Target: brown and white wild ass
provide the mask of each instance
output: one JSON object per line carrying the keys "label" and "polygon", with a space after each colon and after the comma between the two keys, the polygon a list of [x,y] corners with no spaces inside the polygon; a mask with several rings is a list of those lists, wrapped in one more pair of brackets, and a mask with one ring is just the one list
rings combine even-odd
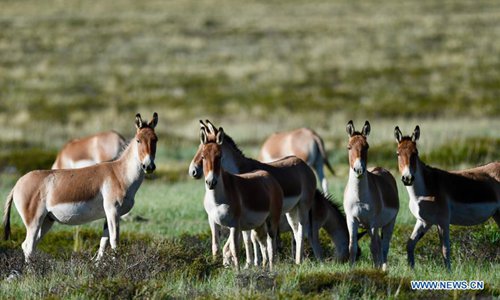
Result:
{"label": "brown and white wild ass", "polygon": [[66,169],[81,168],[107,161],[113,160],[119,157],[119,155],[126,145],[126,141],[120,134],[115,131],[107,131],[82,138],[72,140],[65,144],[58,154],[54,163],[51,169]]}
{"label": "brown and white wild ass", "polygon": [[403,136],[399,128],[395,126],[395,137],[398,143],[397,152],[399,169],[402,175],[402,182],[406,186],[409,196],[409,206],[410,210],[417,220],[413,231],[407,243],[408,264],[414,268],[414,250],[417,243],[429,229],[433,225],[437,225],[445,266],[451,271],[450,256],[450,247],[449,228],[450,224],[456,225],[469,226],[480,224],[492,217],[500,228],[500,162],[493,162],[486,165],[470,169],[450,172],[428,166],[419,159],[416,141],[420,138],[420,129],[417,124],[411,136]]}
{"label": "brown and white wild ass", "polygon": [[[271,271],[273,267],[273,261],[276,248],[276,237],[280,219],[283,200],[283,192],[278,182],[266,171],[261,170],[235,175],[226,172],[221,164],[223,157],[221,146],[224,141],[224,130],[220,127],[217,132],[215,141],[210,142],[203,128],[200,132],[200,138],[202,146],[202,156],[206,190],[204,200],[204,206],[209,218],[211,225],[215,224],[230,228],[229,247],[234,264],[239,271],[239,265],[238,260],[239,244],[238,240],[242,230],[244,231],[243,237],[247,254],[247,267],[252,263],[250,239],[254,239],[260,244],[263,266],[268,262]],[[212,228],[213,233],[216,228]]]}
{"label": "brown and white wild ass", "polygon": [[[315,175],[306,163],[297,157],[292,156],[267,164],[246,157],[237,146],[230,136],[224,134],[223,138],[224,140],[221,146],[222,156],[221,164],[226,171],[232,174],[238,174],[251,172],[257,170],[264,170],[270,173],[279,183],[283,191],[284,196],[282,212],[286,214],[289,223],[294,233],[294,239],[296,240],[297,250],[295,256],[295,262],[298,264],[302,262],[304,233],[309,234],[304,230],[308,230],[309,211],[313,201],[316,188],[316,182]],[[201,144],[190,165],[189,170],[189,174],[195,178],[200,178],[203,173],[202,154],[203,143]],[[214,125],[207,120],[207,124],[200,121],[201,128],[207,135],[208,139],[213,139],[217,135],[218,131]],[[212,242],[212,252],[215,257],[219,248]],[[311,239],[318,239],[314,235]],[[216,231],[211,233],[217,235]],[[214,227],[211,223],[211,228]]]}
{"label": "brown and white wild ass", "polygon": [[328,192],[327,181],[324,174],[323,165],[325,165],[333,175],[334,173],[333,169],[329,162],[324,146],[323,140],[314,130],[307,128],[301,128],[290,131],[274,133],[268,137],[262,146],[258,158],[261,162],[268,163],[280,159],[287,156],[296,156],[306,162],[316,173],[319,182],[324,193]]}
{"label": "brown and white wild ass", "polygon": [[[395,178],[386,170],[378,166],[367,171],[367,155],[369,146],[367,140],[371,127],[367,120],[361,132],[355,131],[353,122],[349,121],[346,128],[349,138],[348,149],[349,165],[350,165],[348,182],[344,194],[344,206],[350,237],[349,253],[351,265],[355,262],[356,255],[358,248],[357,241],[358,227],[360,226],[368,230],[371,240],[371,250],[375,267],[382,267],[383,271],[387,269],[387,258],[389,246],[399,207],[399,200]],[[378,234],[381,227],[382,239]]]}
{"label": "brown and white wild ass", "polygon": [[[327,182],[323,170],[324,163],[333,175],[334,173],[333,169],[330,164],[327,157],[322,138],[314,131],[308,128],[300,128],[292,131],[274,133],[266,139],[260,151],[258,158],[262,162],[267,163],[292,155],[302,159],[315,171],[319,182],[322,186],[323,192],[327,193]],[[345,222],[345,218],[336,205],[330,202],[326,195],[317,191],[312,205],[310,219],[311,229],[315,236],[319,236],[319,230],[323,227],[327,232],[335,245],[336,258],[339,262],[348,260],[348,250],[349,236]],[[315,256],[318,260],[322,260],[322,249],[318,239],[309,239]],[[280,225],[280,232],[285,232],[291,230],[285,219],[282,218]],[[294,253],[294,245],[292,242],[292,253]]]}
{"label": "brown and white wild ass", "polygon": [[26,238],[22,245],[25,259],[28,263],[37,244],[56,221],[63,224],[77,225],[104,218],[106,219],[97,259],[103,255],[108,239],[114,251],[117,247],[119,236],[119,224],[120,216],[128,212],[134,204],[134,197],[144,178],[144,173],[149,173],[155,171],[155,158],[157,138],[154,129],[158,121],[158,115],[154,112],[153,119],[148,123],[144,122],[139,114],[136,115],[136,125],[137,129],[135,137],[117,160],[79,169],[39,170],[30,172],[20,178],[8,196],[5,204],[4,217],[4,238],[8,240],[10,233],[10,212],[13,201],[26,227]]}

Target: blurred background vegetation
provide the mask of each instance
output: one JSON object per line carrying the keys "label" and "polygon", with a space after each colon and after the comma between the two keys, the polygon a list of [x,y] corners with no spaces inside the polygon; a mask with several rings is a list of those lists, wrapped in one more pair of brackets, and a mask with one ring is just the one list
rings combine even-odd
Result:
{"label": "blurred background vegetation", "polygon": [[114,128],[129,138],[134,134],[133,117],[137,111],[149,118],[154,110],[160,114],[160,139],[164,147],[160,148],[164,171],[182,174],[197,145],[197,120],[208,118],[226,129],[251,157],[256,155],[258,147],[270,132],[304,126],[312,127],[324,137],[334,164],[346,165],[344,124],[352,118],[359,127],[368,118],[372,124],[372,162],[394,168],[395,160],[392,130],[398,124],[408,134],[418,122],[422,128],[422,152],[428,161],[444,167],[470,166],[499,158],[500,134],[500,3],[495,1],[275,1],[197,1],[28,1],[2,1],[0,14],[0,123],[3,129],[0,135],[0,167],[14,166],[22,172],[35,168],[49,167],[56,152],[66,140]]}

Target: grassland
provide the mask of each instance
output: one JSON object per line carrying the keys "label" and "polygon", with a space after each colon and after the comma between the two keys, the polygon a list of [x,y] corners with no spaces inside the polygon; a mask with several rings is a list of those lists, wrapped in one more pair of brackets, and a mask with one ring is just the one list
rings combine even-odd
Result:
{"label": "grassland", "polygon": [[[340,1],[130,1],[2,1],[0,13],[0,176],[0,199],[4,199],[20,175],[30,170],[49,167],[62,144],[69,139],[112,128],[131,138],[134,132],[133,117],[138,110],[147,118],[155,110],[161,115],[157,130],[160,139],[155,180],[147,180],[138,192],[134,214],[149,219],[145,222],[125,221],[121,229],[124,235],[118,259],[106,258],[100,269],[89,261],[98,245],[101,221],[80,227],[78,235],[73,227],[55,226],[41,244],[36,266],[25,270],[22,278],[9,282],[3,279],[22,265],[20,246],[25,232],[17,213],[13,212],[13,240],[0,243],[0,298],[306,298],[401,298],[406,299],[500,297],[500,232],[492,221],[476,227],[452,227],[452,272],[447,274],[442,266],[436,230],[431,230],[418,247],[415,272],[406,267],[404,246],[415,220],[408,210],[406,190],[399,184],[401,207],[389,256],[390,271],[385,275],[371,269],[367,239],[361,242],[363,255],[355,269],[332,262],[319,263],[311,259],[299,267],[292,264],[286,247],[274,274],[253,270],[238,274],[211,260],[207,219],[201,203],[204,191],[202,182],[189,180],[186,169],[198,143],[197,120],[209,118],[231,135],[248,156],[255,157],[262,141],[270,132],[304,126],[315,128],[323,137],[337,175],[328,177],[333,195],[339,203],[347,178],[345,123],[352,118],[359,127],[366,118],[371,122],[369,165],[382,165],[397,174],[393,129],[396,124],[407,134],[419,123],[423,132],[418,146],[423,160],[433,165],[451,169],[464,168],[499,159],[500,149],[500,4],[494,1],[398,1],[366,2]],[[411,292],[409,280],[435,280],[484,280],[487,288],[483,291]],[[334,252],[325,235],[321,238],[328,254]]]}

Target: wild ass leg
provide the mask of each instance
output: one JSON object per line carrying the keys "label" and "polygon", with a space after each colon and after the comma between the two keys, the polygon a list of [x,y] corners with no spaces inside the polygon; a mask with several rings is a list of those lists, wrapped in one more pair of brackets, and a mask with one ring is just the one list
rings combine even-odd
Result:
{"label": "wild ass leg", "polygon": [[109,233],[107,220],[105,220],[104,222],[103,229],[103,233],[100,242],[100,244],[98,252],[95,256],[94,260],[97,261],[99,261],[102,257],[104,254],[105,249],[107,245],[109,238]]}
{"label": "wild ass leg", "polygon": [[385,271],[387,270],[387,261],[388,253],[395,223],[396,219],[395,217],[391,222],[382,227],[382,270]]}
{"label": "wild ass leg", "polygon": [[254,230],[251,230],[251,239],[253,247],[254,255],[254,266],[258,267],[261,263],[261,256],[259,256],[259,244],[257,234]]}
{"label": "wild ass leg", "polygon": [[370,228],[369,232],[371,239],[371,243],[370,247],[374,264],[375,268],[380,268],[382,259],[381,242],[379,234],[379,229],[374,227]]}
{"label": "wild ass leg", "polygon": [[[299,229],[298,227],[299,238],[297,244],[297,253],[295,253],[295,263],[299,264],[302,262],[304,253],[304,235],[310,232],[311,228],[311,224],[309,220],[309,212],[311,211],[311,207],[304,207],[302,200],[299,204],[299,208],[298,212],[299,216]],[[311,236],[308,237],[311,239]],[[318,244],[319,246],[319,241]]]}
{"label": "wild ass leg", "polygon": [[232,256],[230,248],[230,242],[229,236],[225,244],[224,244],[222,252],[223,262],[223,266],[226,267],[230,267],[232,264]]}
{"label": "wild ass leg", "polygon": [[350,265],[353,266],[355,262],[358,249],[357,238],[359,223],[353,219],[346,216],[347,218],[347,223],[349,234],[349,255]]}
{"label": "wild ass leg", "polygon": [[245,269],[250,268],[253,262],[253,246],[251,240],[251,232],[249,231],[244,231],[242,232],[243,238],[246,254],[246,258]]}
{"label": "wild ass leg", "polygon": [[297,206],[287,213],[286,214],[289,224],[292,229],[296,246],[295,257],[295,262],[296,264],[300,264],[302,260],[303,236],[303,226],[299,222],[304,220],[298,220],[300,219],[299,214],[299,208],[298,204]]}
{"label": "wild ass leg", "polygon": [[431,226],[417,219],[414,229],[407,243],[407,252],[408,262],[411,268],[413,269],[415,264],[414,259],[414,250],[417,243],[425,234],[429,229]]}
{"label": "wild ass leg", "polygon": [[26,236],[25,240],[22,244],[22,247],[25,258],[25,263],[30,263],[32,253],[33,253],[35,246],[35,242],[37,233],[39,229],[35,228],[27,228]]}
{"label": "wild ass leg", "polygon": [[[230,244],[231,246],[231,240],[228,238],[222,249],[222,265],[225,267],[230,267],[232,263],[233,257],[231,253]],[[238,237],[238,243],[242,240],[240,239],[243,234],[241,232],[240,237]],[[239,249],[242,247],[240,246],[242,245],[238,244],[238,250]],[[220,225],[219,228],[221,228]]]}
{"label": "wild ass leg", "polygon": [[231,227],[230,230],[230,237],[229,235],[230,243],[230,248],[233,261],[237,271],[239,271],[239,261],[238,257],[239,243],[240,230],[238,225],[235,227]]}
{"label": "wild ass leg", "polygon": [[30,225],[26,225],[26,237],[22,245],[23,252],[25,257],[25,262],[30,263],[31,256],[36,246],[39,236],[41,232],[41,228],[45,218],[44,214],[41,216],[35,216]]}
{"label": "wild ass leg", "polygon": [[[261,238],[260,246],[262,251],[263,261],[263,267],[265,268],[266,264],[266,260],[269,267],[269,271],[273,270],[274,257],[275,245],[273,235],[271,232],[271,230],[267,224],[268,223],[264,223],[260,228],[258,228],[259,232],[260,240]],[[267,256],[267,259],[264,259],[264,255],[265,256]],[[267,251],[267,255],[266,255],[266,251]]]}
{"label": "wild ass leg", "polygon": [[275,238],[273,238],[272,233],[271,234],[268,230],[266,239],[267,243],[268,260],[269,264],[269,270],[272,271],[274,267],[275,256],[274,255],[276,249]]}
{"label": "wild ass leg", "polygon": [[38,243],[50,229],[55,221],[46,216],[39,231],[36,242],[37,245]]}
{"label": "wild ass leg", "polygon": [[119,223],[120,217],[117,211],[115,206],[109,205],[109,206],[106,210],[106,206],[105,208],[106,220],[107,220],[109,235],[110,239],[109,240],[111,248],[114,252],[116,252],[119,239]]}
{"label": "wild ass leg", "polygon": [[270,262],[274,264],[278,257],[277,244],[277,239],[279,226],[279,222],[277,223],[276,223],[272,221],[268,224],[268,252],[269,250],[269,237],[271,240],[271,245],[272,255],[268,255],[270,258]]}
{"label": "wild ass leg", "polygon": [[309,219],[310,225],[311,223],[310,241],[314,254],[317,260],[321,261],[322,259],[322,249],[319,240],[319,232],[320,228],[318,220],[314,220],[314,218],[310,217]]}
{"label": "wild ass leg", "polygon": [[211,231],[212,239],[212,256],[214,260],[216,259],[219,246],[220,232],[220,227],[209,217],[208,219]]}
{"label": "wild ass leg", "polygon": [[445,265],[448,271],[451,271],[450,254],[450,247],[449,228],[449,224],[442,224],[437,226],[442,248],[442,253]]}
{"label": "wild ass leg", "polygon": [[291,252],[292,259],[294,259],[296,254],[296,248],[295,235],[292,229],[292,237],[290,242]]}
{"label": "wild ass leg", "polygon": [[262,267],[265,268],[268,262],[267,250],[266,241],[267,231],[267,227],[265,223],[264,224],[257,228],[251,231],[255,235],[255,237],[259,244],[261,252],[262,258]]}

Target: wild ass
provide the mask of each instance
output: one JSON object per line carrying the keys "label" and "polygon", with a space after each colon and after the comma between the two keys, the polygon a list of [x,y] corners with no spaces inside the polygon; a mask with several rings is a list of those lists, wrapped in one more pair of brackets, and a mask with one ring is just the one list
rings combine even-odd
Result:
{"label": "wild ass", "polygon": [[[345,217],[337,205],[333,201],[332,196],[321,192],[318,189],[315,194],[315,198],[311,210],[310,220],[311,232],[315,232],[318,237],[321,227],[325,230],[335,246],[335,260],[339,262],[346,262],[349,258],[349,234]],[[322,249],[318,239],[317,244],[310,242],[317,260],[322,260]],[[284,232],[291,231],[289,224],[282,218],[279,229],[280,233]],[[292,254],[295,250],[294,249],[295,246],[292,242]],[[365,234],[363,233],[358,235],[358,239]]]}
{"label": "wild ass", "polygon": [[425,234],[432,225],[437,225],[438,233],[440,238],[444,262],[448,270],[451,270],[450,257],[450,247],[449,228],[450,224],[456,225],[469,226],[480,224],[492,217],[500,228],[500,162],[493,162],[486,165],[470,169],[458,171],[447,171],[431,167],[422,162],[419,157],[416,142],[420,136],[420,129],[417,124],[411,136],[403,136],[399,128],[395,126],[395,137],[398,143],[397,152],[399,169],[402,175],[401,179],[409,194],[409,206],[410,210],[417,220],[413,231],[407,243],[408,264],[414,268],[414,250],[417,243]]}
{"label": "wild ass", "polygon": [[[251,172],[257,170],[264,170],[270,173],[279,183],[283,191],[284,197],[282,210],[286,215],[288,221],[294,233],[294,238],[297,245],[297,249],[294,262],[298,264],[302,262],[304,230],[308,230],[309,211],[311,207],[314,197],[316,182],[315,175],[305,162],[298,158],[292,156],[267,164],[246,157],[241,151],[230,136],[224,133],[223,142],[221,146],[222,156],[221,164],[226,171],[232,174],[238,174]],[[190,165],[189,174],[196,179],[201,177],[203,167],[202,160],[202,153],[203,144],[201,144]],[[205,131],[208,139],[214,139],[218,132],[215,126],[207,120],[207,125],[200,120],[201,130]],[[218,250],[212,242],[212,252],[215,257]],[[317,236],[313,236],[312,239],[317,239]]]}
{"label": "wild ass", "polygon": [[[399,207],[399,200],[395,178],[386,170],[378,166],[367,171],[367,155],[369,146],[367,140],[371,127],[367,120],[361,132],[355,131],[353,122],[349,120],[346,129],[349,136],[348,151],[350,170],[347,184],[344,194],[344,206],[350,237],[349,251],[351,264],[354,264],[358,248],[357,241],[358,227],[360,226],[368,230],[371,240],[371,250],[375,267],[379,268],[382,264],[383,271],[387,270],[387,258],[389,246]],[[382,239],[378,234],[381,227]]]}
{"label": "wild ass", "polygon": [[[220,127],[217,132],[215,142],[209,140],[204,130],[199,133],[202,146],[202,156],[206,190],[204,200],[204,206],[209,218],[211,226],[215,224],[230,228],[229,247],[234,264],[239,271],[239,265],[238,260],[239,244],[238,240],[242,229],[247,256],[247,267],[252,263],[250,239],[255,239],[260,245],[263,261],[263,267],[268,262],[271,271],[273,267],[273,260],[276,247],[276,236],[281,214],[283,199],[283,193],[279,184],[267,171],[259,170],[238,175],[233,175],[225,171],[221,163],[223,157],[221,146],[224,141],[224,130]],[[248,236],[251,229],[252,237]],[[216,228],[211,228],[214,233]]]}
{"label": "wild ass", "polygon": [[13,201],[26,227],[26,238],[22,245],[26,262],[28,262],[37,244],[49,230],[55,221],[63,224],[77,225],[104,218],[106,219],[97,259],[103,255],[109,238],[112,250],[116,250],[119,237],[119,217],[129,211],[134,206],[134,197],[144,178],[144,173],[149,173],[155,170],[155,158],[157,138],[154,129],[158,121],[158,115],[154,112],[152,121],[148,123],[144,122],[139,114],[136,115],[136,125],[137,129],[135,137],[123,152],[119,159],[80,169],[40,170],[30,172],[20,178],[8,196],[5,204],[4,217],[4,238],[8,240],[10,233],[10,212]]}
{"label": "wild ass", "polygon": [[[323,170],[324,163],[333,175],[334,173],[333,169],[330,164],[327,157],[322,138],[314,131],[308,128],[300,128],[292,131],[274,133],[266,139],[260,151],[258,158],[262,162],[267,163],[292,155],[302,159],[315,171],[318,179],[322,187],[323,192],[327,193],[327,182]],[[345,222],[345,218],[336,205],[330,202],[326,195],[317,190],[311,210],[310,225],[311,229],[315,236],[319,236],[319,230],[323,227],[329,234],[336,247],[336,259],[340,261],[346,261],[348,256],[348,242],[349,236]],[[318,239],[313,240],[309,239],[315,256],[318,260],[322,260],[322,249]],[[280,223],[280,232],[290,231],[291,229],[283,217]],[[292,254],[295,251],[293,241],[292,242]]]}
{"label": "wild ass", "polygon": [[81,168],[107,161],[113,160],[119,157],[119,155],[126,145],[126,141],[120,134],[115,131],[108,131],[78,139],[72,140],[65,144],[58,154],[54,163],[51,169],[66,169]]}
{"label": "wild ass", "polygon": [[329,162],[324,146],[323,140],[314,130],[307,128],[301,128],[290,131],[274,133],[268,137],[261,148],[258,158],[261,162],[268,163],[280,159],[287,156],[296,156],[306,162],[316,173],[319,182],[322,188],[323,192],[328,192],[327,181],[324,174],[323,165],[325,165],[333,175],[334,173],[333,169]]}

